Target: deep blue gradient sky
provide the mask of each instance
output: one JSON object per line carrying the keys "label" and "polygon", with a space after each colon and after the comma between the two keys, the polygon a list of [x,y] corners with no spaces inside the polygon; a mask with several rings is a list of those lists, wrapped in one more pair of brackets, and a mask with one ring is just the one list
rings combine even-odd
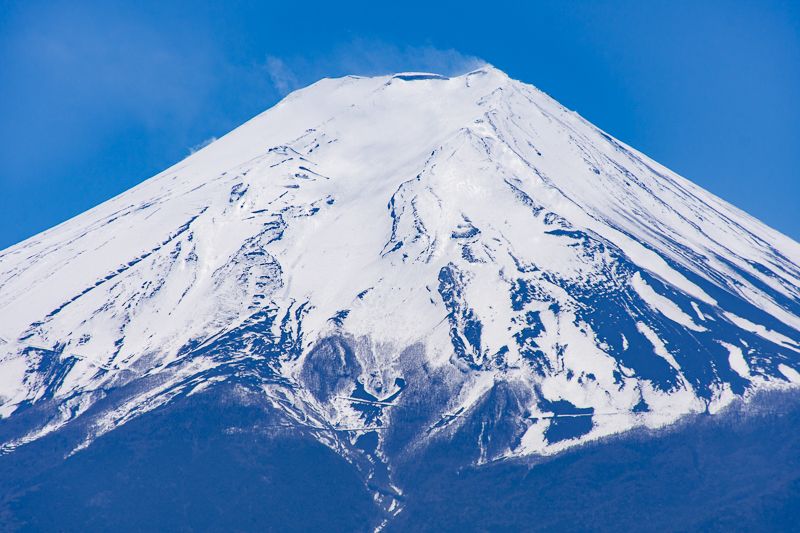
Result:
{"label": "deep blue gradient sky", "polygon": [[379,8],[378,3],[312,2],[207,2],[53,2],[0,0],[0,249],[9,246],[89,208],[175,163],[204,141],[221,135],[274,103],[287,91],[326,76],[385,73],[404,70],[431,70],[454,74],[482,59],[543,90],[605,130],[783,232],[800,241],[800,1],[760,1],[470,2],[395,2]]}

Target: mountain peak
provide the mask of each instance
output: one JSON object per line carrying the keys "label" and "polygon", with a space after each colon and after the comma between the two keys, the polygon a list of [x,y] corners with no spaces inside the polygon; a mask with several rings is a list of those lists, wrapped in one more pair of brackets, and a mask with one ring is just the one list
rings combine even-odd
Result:
{"label": "mountain peak", "polygon": [[415,72],[370,78],[326,79],[300,91],[178,164],[125,193],[49,231],[0,253],[0,339],[0,415],[14,418],[35,407],[45,413],[17,426],[2,444],[6,453],[69,424],[83,424],[75,451],[147,411],[226,383],[265,397],[287,421],[341,453],[357,455],[360,435],[375,439],[370,464],[378,464],[458,434],[472,444],[467,463],[550,453],[637,427],[661,427],[694,412],[716,412],[761,390],[797,387],[800,377],[800,246],[586,122],[537,90],[488,65],[457,77]]}
{"label": "mountain peak", "polygon": [[392,79],[396,79],[404,81],[411,81],[434,80],[446,80],[450,78],[439,74],[423,72],[403,72],[392,75]]}

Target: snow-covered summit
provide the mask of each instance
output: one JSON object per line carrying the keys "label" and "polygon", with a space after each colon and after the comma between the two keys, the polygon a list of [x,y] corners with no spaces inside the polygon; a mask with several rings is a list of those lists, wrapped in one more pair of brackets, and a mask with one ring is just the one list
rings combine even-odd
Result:
{"label": "snow-covered summit", "polygon": [[82,446],[147,410],[227,382],[264,396],[297,425],[346,455],[360,436],[375,433],[378,443],[371,453],[383,462],[460,431],[474,442],[474,461],[555,452],[575,444],[640,426],[660,427],[693,412],[714,412],[761,389],[800,385],[800,245],[611,137],[540,91],[488,66],[454,78],[424,73],[326,79],[291,94],[274,107],[153,178],[75,218],[0,253],[0,415],[12,419],[34,411],[39,415],[3,434],[5,452],[77,421],[84,426]]}

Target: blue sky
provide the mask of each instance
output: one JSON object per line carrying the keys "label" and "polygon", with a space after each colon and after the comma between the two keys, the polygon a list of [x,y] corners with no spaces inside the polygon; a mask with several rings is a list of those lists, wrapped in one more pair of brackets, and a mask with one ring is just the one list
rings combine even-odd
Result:
{"label": "blue sky", "polygon": [[179,160],[208,139],[219,136],[278,101],[284,93],[324,76],[422,70],[456,73],[484,60],[504,70],[511,76],[536,85],[605,130],[783,232],[800,241],[800,2],[752,1],[479,2],[367,2],[168,2],[0,1],[0,249],[9,246],[112,197]]}

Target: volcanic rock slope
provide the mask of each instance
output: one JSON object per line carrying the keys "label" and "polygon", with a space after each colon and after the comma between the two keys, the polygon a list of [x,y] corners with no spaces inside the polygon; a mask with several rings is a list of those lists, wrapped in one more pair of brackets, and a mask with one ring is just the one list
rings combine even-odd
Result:
{"label": "volcanic rock slope", "polygon": [[690,413],[715,412],[762,389],[800,386],[800,245],[606,134],[537,89],[488,66],[455,78],[421,73],[327,79],[293,93],[272,108],[159,175],[73,219],[0,253],[0,415],[8,422],[1,433],[3,454],[70,425],[81,428],[72,454],[135,417],[186,396],[205,393],[224,384],[244,401],[259,399],[280,415],[281,427],[303,431],[364,468],[385,489],[378,492],[387,509],[396,508],[392,463],[456,433],[474,444],[465,464],[556,452],[579,443],[639,427],[663,427]]}

